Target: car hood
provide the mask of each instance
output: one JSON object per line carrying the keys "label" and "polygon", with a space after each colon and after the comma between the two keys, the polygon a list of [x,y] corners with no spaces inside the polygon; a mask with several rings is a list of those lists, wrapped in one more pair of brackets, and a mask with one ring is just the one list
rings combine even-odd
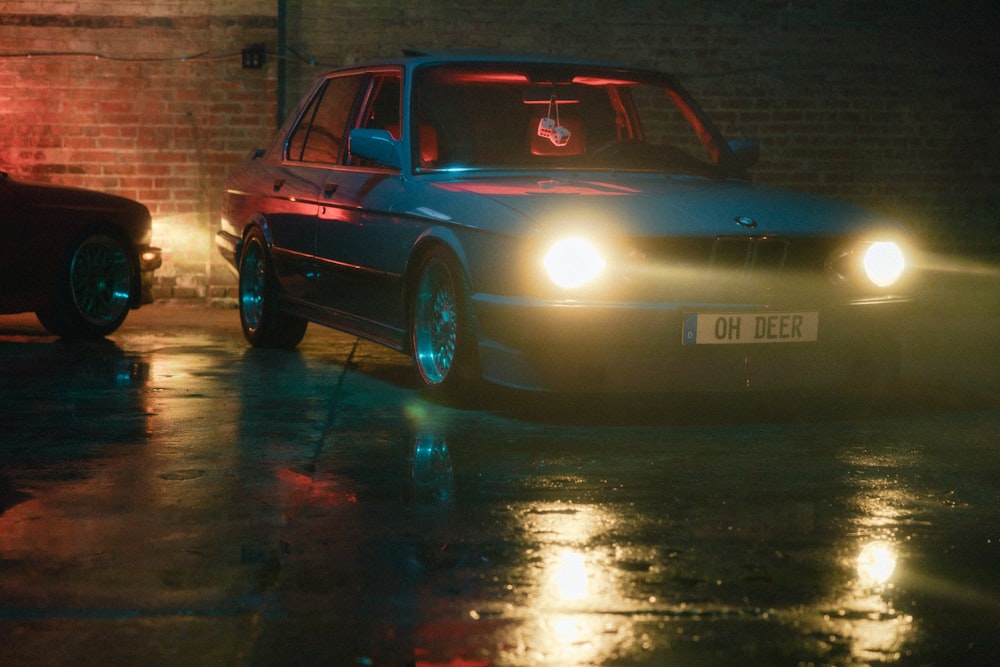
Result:
{"label": "car hood", "polygon": [[63,185],[16,182],[11,182],[9,187],[14,188],[18,196],[40,207],[69,207],[93,210],[125,210],[137,213],[142,213],[145,207],[140,203],[128,198],[104,192]]}
{"label": "car hood", "polygon": [[[873,226],[878,221],[873,214],[859,207],[829,199],[732,180],[720,181],[696,177],[620,176],[605,178],[551,178],[525,177],[459,180],[435,183],[436,196],[424,200],[424,209],[440,219],[467,220],[469,210],[481,212],[485,220],[469,221],[478,226],[490,227],[490,220],[505,218],[509,226],[511,213],[538,232],[554,225],[576,224],[610,226],[627,234],[641,236],[693,236],[739,234],[799,236],[849,234]],[[508,215],[500,215],[497,207],[507,211]]]}

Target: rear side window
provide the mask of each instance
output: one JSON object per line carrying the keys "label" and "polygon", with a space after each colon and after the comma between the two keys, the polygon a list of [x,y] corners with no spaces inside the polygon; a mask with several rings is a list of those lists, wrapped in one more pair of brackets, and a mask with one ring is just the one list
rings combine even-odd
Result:
{"label": "rear side window", "polygon": [[365,74],[358,74],[331,78],[316,94],[303,114],[298,124],[289,137],[286,156],[288,160],[324,164],[339,164],[346,141],[348,122],[357,106],[359,89],[365,78]]}

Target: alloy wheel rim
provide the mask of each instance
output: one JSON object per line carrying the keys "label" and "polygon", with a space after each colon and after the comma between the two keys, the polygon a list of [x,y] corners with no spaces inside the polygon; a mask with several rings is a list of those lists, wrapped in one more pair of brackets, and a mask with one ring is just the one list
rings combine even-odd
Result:
{"label": "alloy wheel rim", "polygon": [[263,296],[265,285],[265,265],[261,258],[261,251],[259,246],[254,244],[248,250],[240,276],[240,305],[244,320],[249,329],[256,330],[259,326],[263,312]]}
{"label": "alloy wheel rim", "polygon": [[457,328],[458,316],[454,288],[447,270],[440,263],[429,266],[421,281],[421,289],[418,297],[417,316],[415,323],[416,355],[422,371],[426,378],[433,383],[440,383],[446,378],[453,364],[458,333]]}
{"label": "alloy wheel rim", "polygon": [[128,258],[120,244],[107,237],[96,237],[86,241],[79,247],[72,260],[70,271],[70,285],[75,305],[82,316],[91,323],[102,324],[116,320],[127,310],[130,298],[131,271]]}

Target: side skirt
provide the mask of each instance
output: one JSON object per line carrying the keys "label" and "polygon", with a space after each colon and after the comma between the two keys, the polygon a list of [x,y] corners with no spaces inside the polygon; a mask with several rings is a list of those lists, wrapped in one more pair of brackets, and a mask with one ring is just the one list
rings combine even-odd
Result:
{"label": "side skirt", "polygon": [[282,302],[282,310],[290,314],[301,317],[311,322],[369,340],[400,352],[404,352],[406,347],[406,332],[401,329],[334,310],[286,297]]}

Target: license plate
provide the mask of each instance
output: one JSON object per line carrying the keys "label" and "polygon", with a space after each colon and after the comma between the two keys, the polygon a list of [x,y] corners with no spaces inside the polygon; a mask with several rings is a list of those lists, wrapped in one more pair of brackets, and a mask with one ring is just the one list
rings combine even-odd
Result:
{"label": "license plate", "polygon": [[717,313],[705,314],[691,313],[685,315],[683,327],[683,345],[723,344],[795,343],[806,342],[814,342],[818,340],[819,312],[795,312],[773,313]]}

